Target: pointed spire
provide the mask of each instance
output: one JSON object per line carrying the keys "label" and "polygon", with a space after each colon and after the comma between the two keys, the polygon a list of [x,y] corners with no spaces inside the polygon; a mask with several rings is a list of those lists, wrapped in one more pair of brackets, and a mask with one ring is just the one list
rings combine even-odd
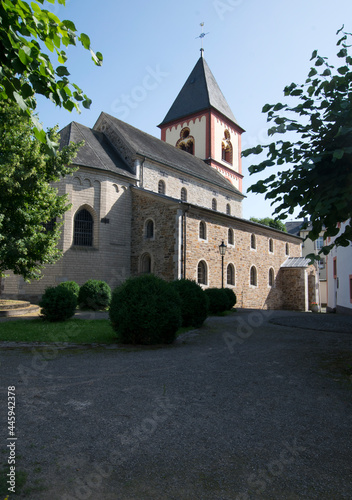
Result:
{"label": "pointed spire", "polygon": [[192,71],[161,124],[159,126],[182,118],[206,109],[214,108],[237,125],[238,124],[208,65],[202,55],[202,48],[201,55]]}

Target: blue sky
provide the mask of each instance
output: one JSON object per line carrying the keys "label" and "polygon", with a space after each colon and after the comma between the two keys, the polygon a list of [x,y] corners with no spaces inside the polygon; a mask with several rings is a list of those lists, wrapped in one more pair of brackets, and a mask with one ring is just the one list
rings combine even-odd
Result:
{"label": "blue sky", "polygon": [[[75,22],[78,31],[89,34],[93,50],[103,52],[104,62],[102,67],[96,67],[90,59],[90,54],[81,47],[70,48],[67,65],[71,74],[70,79],[81,87],[93,101],[91,108],[79,114],[56,108],[51,102],[39,98],[37,110],[45,128],[57,124],[61,128],[73,121],[92,127],[102,110],[109,113],[156,137],[161,137],[158,127],[200,56],[200,22],[205,22],[204,31],[209,33],[204,39],[204,56],[237,120],[246,131],[242,136],[244,148],[266,142],[267,119],[261,111],[265,103],[284,102],[283,88],[292,82],[303,83],[309,71],[311,53],[315,48],[332,63],[336,62],[336,31],[344,24],[347,31],[352,32],[352,0],[290,0],[187,0],[161,0],[124,2],[87,0],[67,0],[66,7],[47,4],[46,8],[54,12],[61,19],[69,19]],[[244,218],[271,216],[273,209],[263,196],[248,194],[243,207]],[[244,194],[250,184],[264,176],[248,176],[248,167],[256,157],[243,159]]]}

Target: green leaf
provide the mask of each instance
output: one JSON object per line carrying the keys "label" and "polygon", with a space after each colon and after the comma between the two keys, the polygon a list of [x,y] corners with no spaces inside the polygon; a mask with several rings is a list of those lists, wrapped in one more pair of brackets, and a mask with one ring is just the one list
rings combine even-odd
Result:
{"label": "green leaf", "polygon": [[317,55],[318,51],[316,50],[313,51],[310,61],[311,60],[317,57]]}
{"label": "green leaf", "polygon": [[56,74],[60,77],[67,76],[71,75],[65,66],[58,66],[56,69]]}
{"label": "green leaf", "polygon": [[310,77],[310,78],[318,73],[316,69],[315,68],[311,68],[310,73],[309,71],[308,77]]}
{"label": "green leaf", "polygon": [[61,25],[65,27],[65,28],[74,32],[78,31],[77,30],[75,25],[72,21],[68,20],[63,20],[61,23]]}
{"label": "green leaf", "polygon": [[89,36],[83,33],[79,36],[79,39],[81,42],[84,48],[89,50],[90,48],[90,40]]}
{"label": "green leaf", "polygon": [[25,46],[20,49],[18,54],[19,58],[24,65],[27,66],[32,60],[32,58],[30,56],[30,49],[27,47]]}
{"label": "green leaf", "polygon": [[342,48],[337,54],[338,57],[341,58],[345,57],[349,54],[348,53],[346,48]]}
{"label": "green leaf", "polygon": [[324,61],[324,59],[323,58],[319,56],[316,62],[315,61],[315,66],[319,66],[323,65]]}

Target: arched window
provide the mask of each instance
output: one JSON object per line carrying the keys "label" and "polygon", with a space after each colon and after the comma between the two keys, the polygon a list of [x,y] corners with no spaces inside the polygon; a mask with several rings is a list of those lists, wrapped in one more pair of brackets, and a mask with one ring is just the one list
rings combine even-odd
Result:
{"label": "arched window", "polygon": [[180,139],[176,142],[176,147],[193,155],[194,153],[194,137],[190,135],[190,130],[187,126],[181,130],[180,135]]}
{"label": "arched window", "polygon": [[150,274],[151,272],[151,256],[147,253],[146,253],[142,255],[141,260],[141,273],[144,274]]}
{"label": "arched window", "polygon": [[217,210],[217,202],[215,198],[213,198],[212,201],[212,208],[213,210]]}
{"label": "arched window", "polygon": [[226,213],[227,215],[231,215],[231,208],[229,202],[226,206]]}
{"label": "arched window", "polygon": [[273,287],[274,285],[274,269],[272,268],[269,269],[268,281],[269,287]]}
{"label": "arched window", "polygon": [[235,285],[235,269],[233,264],[229,264],[227,267],[227,284],[230,285]]}
{"label": "arched window", "polygon": [[154,236],[154,223],[152,220],[148,220],[146,223],[145,228],[145,237],[148,239],[152,239]]}
{"label": "arched window", "polygon": [[162,180],[160,180],[158,184],[158,193],[161,194],[165,194],[165,182]]}
{"label": "arched window", "polygon": [[255,266],[252,266],[250,270],[250,285],[255,286],[257,286],[257,271]]}
{"label": "arched window", "polygon": [[288,257],[289,253],[289,245],[290,244],[286,243],[285,248],[285,253]]}
{"label": "arched window", "polygon": [[199,238],[205,240],[206,240],[206,225],[204,221],[201,221],[199,225]]}
{"label": "arched window", "polygon": [[255,234],[251,234],[251,249],[256,249],[256,238]]}
{"label": "arched window", "polygon": [[273,253],[273,239],[271,238],[269,238],[269,252],[272,253]]}
{"label": "arched window", "polygon": [[232,228],[229,228],[228,233],[228,243],[229,245],[233,245],[234,243],[234,232]]}
{"label": "arched window", "polygon": [[230,134],[228,130],[225,130],[224,134],[224,138],[222,142],[222,160],[228,163],[232,164],[233,162],[233,150],[232,145],[230,139],[231,138]]}
{"label": "arched window", "polygon": [[73,244],[77,246],[93,246],[93,218],[89,211],[85,209],[81,209],[75,214],[74,221],[74,233]]}
{"label": "arched window", "polygon": [[182,187],[181,190],[181,201],[186,202],[187,200],[187,192],[186,188]]}
{"label": "arched window", "polygon": [[200,261],[198,264],[197,275],[197,280],[198,284],[208,285],[207,284],[207,266],[205,262],[204,261]]}

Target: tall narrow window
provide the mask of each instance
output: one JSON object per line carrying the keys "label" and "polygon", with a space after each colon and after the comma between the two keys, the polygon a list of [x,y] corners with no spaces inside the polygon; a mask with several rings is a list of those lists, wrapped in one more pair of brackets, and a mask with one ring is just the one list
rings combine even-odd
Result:
{"label": "tall narrow window", "polygon": [[289,245],[290,244],[286,243],[285,248],[285,253],[288,257],[289,253]]}
{"label": "tall narrow window", "polygon": [[212,201],[212,208],[213,210],[217,210],[217,202],[215,198],[213,198]]}
{"label": "tall narrow window", "polygon": [[197,275],[197,280],[198,284],[208,285],[207,284],[207,266],[205,262],[204,261],[200,261],[198,264]]}
{"label": "tall narrow window", "polygon": [[158,184],[158,193],[161,194],[165,194],[165,182],[162,180],[160,180]]}
{"label": "tall narrow window", "polygon": [[147,239],[152,239],[154,236],[154,223],[152,220],[148,220],[145,226],[145,235]]}
{"label": "tall narrow window", "polygon": [[182,187],[181,190],[181,201],[186,202],[187,200],[187,192],[186,188]]}
{"label": "tall narrow window", "polygon": [[226,213],[227,215],[231,215],[231,207],[229,203],[226,205]]}
{"label": "tall narrow window", "polygon": [[206,240],[206,226],[205,222],[201,221],[199,225],[199,238],[205,240]]}
{"label": "tall narrow window", "polygon": [[228,163],[232,164],[233,162],[233,150],[232,145],[230,140],[231,138],[230,134],[228,130],[225,130],[224,134],[224,138],[222,142],[222,160]]}
{"label": "tall narrow window", "polygon": [[250,285],[255,286],[257,286],[257,271],[255,266],[252,266],[250,270]]}
{"label": "tall narrow window", "polygon": [[274,285],[274,269],[272,268],[269,269],[268,281],[269,287],[273,287]]}
{"label": "tall narrow window", "polygon": [[74,235],[73,244],[77,246],[93,246],[93,220],[92,216],[88,210],[82,209],[75,214],[74,221]]}
{"label": "tall narrow window", "polygon": [[227,267],[227,284],[230,285],[235,285],[235,269],[233,264],[229,264]]}
{"label": "tall narrow window", "polygon": [[251,249],[256,249],[256,236],[253,234],[251,234]]}
{"label": "tall narrow window", "polygon": [[142,255],[141,260],[141,273],[143,274],[147,274],[151,273],[151,258],[149,254],[147,253],[146,253]]}
{"label": "tall narrow window", "polygon": [[233,245],[234,243],[234,232],[232,228],[229,228],[228,233],[228,243],[229,245]]}
{"label": "tall narrow window", "polygon": [[269,238],[269,252],[272,253],[273,253],[273,239],[271,238]]}

